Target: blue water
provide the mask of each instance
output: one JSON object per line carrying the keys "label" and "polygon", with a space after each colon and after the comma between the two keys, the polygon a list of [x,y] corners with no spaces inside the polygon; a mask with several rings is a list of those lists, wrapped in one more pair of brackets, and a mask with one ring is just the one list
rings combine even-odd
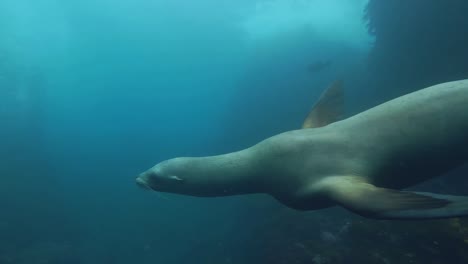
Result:
{"label": "blue water", "polygon": [[[367,0],[317,0],[216,0],[185,1],[179,0],[69,0],[2,0],[0,4],[0,144],[0,263],[56,264],[133,263],[347,263],[351,256],[358,263],[389,263],[389,259],[403,263],[427,263],[422,255],[433,251],[422,248],[395,250],[403,244],[413,245],[414,241],[407,238],[407,231],[422,236],[414,224],[393,224],[366,220],[339,209],[302,213],[293,211],[262,195],[208,199],[145,192],[135,186],[135,176],[162,160],[179,156],[204,156],[239,150],[280,132],[298,128],[315,100],[326,86],[338,78],[345,80],[348,116],[404,92],[411,88],[387,89],[394,78],[369,71],[369,59],[378,37],[369,34],[364,17]],[[429,222],[427,226],[438,231],[436,240],[431,236],[422,242],[462,247],[465,233],[442,229],[455,223]],[[310,64],[330,60],[329,66],[311,71]],[[439,247],[438,259],[444,259],[452,251]],[[421,77],[414,89],[433,80]],[[373,254],[360,252],[373,246]],[[383,84],[384,89],[376,89],[375,83]]]}

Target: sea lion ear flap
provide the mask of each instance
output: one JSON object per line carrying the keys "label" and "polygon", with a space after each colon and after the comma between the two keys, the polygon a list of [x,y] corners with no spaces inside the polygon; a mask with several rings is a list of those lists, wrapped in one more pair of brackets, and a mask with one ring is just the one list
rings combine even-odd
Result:
{"label": "sea lion ear flap", "polygon": [[343,95],[342,82],[341,80],[337,80],[328,87],[321,95],[319,99],[315,104],[307,117],[303,123],[302,128],[313,128],[322,127],[334,122],[338,120],[342,115],[344,102]]}

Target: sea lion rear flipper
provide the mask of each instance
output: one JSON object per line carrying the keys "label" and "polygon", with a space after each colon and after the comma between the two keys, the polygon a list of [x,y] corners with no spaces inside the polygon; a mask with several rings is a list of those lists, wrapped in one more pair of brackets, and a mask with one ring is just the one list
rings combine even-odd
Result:
{"label": "sea lion rear flipper", "polygon": [[315,128],[325,126],[338,120],[342,115],[344,101],[343,98],[342,81],[338,80],[333,83],[323,92],[319,99],[315,104],[307,117],[303,123],[302,128]]}
{"label": "sea lion rear flipper", "polygon": [[377,187],[358,177],[353,177],[331,177],[324,180],[322,186],[326,192],[329,198],[346,208],[365,217],[383,219],[429,219],[446,218],[464,216],[468,216],[468,197],[464,196],[456,196],[419,192],[402,191]]}

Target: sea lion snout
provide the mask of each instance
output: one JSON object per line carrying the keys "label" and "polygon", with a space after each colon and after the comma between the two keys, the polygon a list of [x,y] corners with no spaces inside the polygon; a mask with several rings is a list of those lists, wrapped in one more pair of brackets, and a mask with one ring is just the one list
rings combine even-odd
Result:
{"label": "sea lion snout", "polygon": [[145,177],[141,175],[136,178],[136,184],[141,188],[147,190],[151,190],[151,189],[148,184],[144,178]]}

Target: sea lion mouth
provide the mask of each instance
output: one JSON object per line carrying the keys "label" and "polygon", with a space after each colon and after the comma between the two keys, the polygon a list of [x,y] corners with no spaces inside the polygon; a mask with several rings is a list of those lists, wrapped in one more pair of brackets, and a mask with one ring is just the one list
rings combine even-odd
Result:
{"label": "sea lion mouth", "polygon": [[145,190],[152,190],[146,182],[146,181],[142,179],[139,177],[137,178],[136,179],[136,184],[141,188]]}

